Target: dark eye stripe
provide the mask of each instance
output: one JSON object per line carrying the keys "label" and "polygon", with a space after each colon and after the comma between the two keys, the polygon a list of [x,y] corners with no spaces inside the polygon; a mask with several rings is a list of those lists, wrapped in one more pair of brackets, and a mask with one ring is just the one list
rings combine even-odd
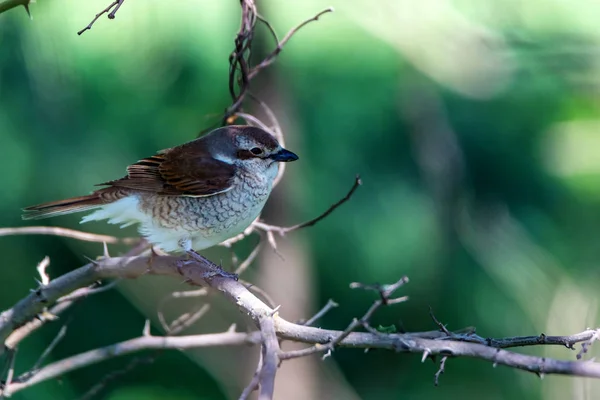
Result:
{"label": "dark eye stripe", "polygon": [[238,158],[243,160],[248,159],[255,158],[257,157],[248,150],[238,150],[237,155]]}

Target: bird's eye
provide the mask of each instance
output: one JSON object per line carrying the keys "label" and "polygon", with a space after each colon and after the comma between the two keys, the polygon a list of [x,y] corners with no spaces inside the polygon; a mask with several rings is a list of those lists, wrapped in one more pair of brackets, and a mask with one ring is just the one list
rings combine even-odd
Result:
{"label": "bird's eye", "polygon": [[255,147],[250,150],[250,151],[252,154],[257,155],[257,156],[262,154],[263,152],[263,150],[261,148]]}

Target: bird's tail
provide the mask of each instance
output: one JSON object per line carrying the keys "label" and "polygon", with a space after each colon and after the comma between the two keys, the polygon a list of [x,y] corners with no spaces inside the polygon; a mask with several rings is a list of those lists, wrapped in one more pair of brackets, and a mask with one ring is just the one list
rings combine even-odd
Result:
{"label": "bird's tail", "polygon": [[41,204],[29,207],[23,209],[24,213],[21,217],[25,220],[32,220],[41,219],[84,211],[96,208],[102,206],[105,202],[98,191],[90,195],[77,197],[51,202]]}

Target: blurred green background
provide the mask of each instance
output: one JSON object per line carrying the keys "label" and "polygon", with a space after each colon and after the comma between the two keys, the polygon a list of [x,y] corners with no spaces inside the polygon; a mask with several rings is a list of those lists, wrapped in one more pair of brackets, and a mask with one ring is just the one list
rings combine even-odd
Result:
{"label": "blurred green background", "polygon": [[[288,43],[275,65],[253,82],[253,90],[274,109],[287,135],[287,147],[299,154],[262,214],[268,223],[293,224],[315,216],[346,193],[358,172],[365,182],[353,199],[317,226],[277,239],[282,258],[266,247],[246,278],[269,292],[289,321],[310,316],[331,298],[341,305],[322,319],[320,326],[341,329],[370,306],[374,295],[350,290],[351,281],[390,283],[407,274],[411,283],[401,290],[411,301],[377,313],[372,324],[395,325],[409,331],[436,329],[428,315],[429,305],[450,330],[475,325],[481,337],[575,333],[598,324],[600,193],[600,3],[594,1],[540,0],[517,1],[445,0],[353,0],[259,1],[259,10],[282,36],[289,28],[332,4],[337,11],[306,27]],[[239,23],[239,2],[199,0],[125,2],[112,22],[102,17],[90,31],[76,35],[108,1],[42,0],[31,6],[33,21],[19,8],[0,15],[0,145],[3,175],[0,197],[0,227],[22,226],[20,207],[90,192],[94,184],[121,177],[129,164],[160,149],[186,142],[216,122],[230,102],[227,89],[228,58]],[[432,386],[437,366],[416,356],[379,351],[338,350],[324,362],[317,357],[284,363],[277,380],[277,399],[505,399],[593,399],[600,388],[596,381],[553,376],[545,378],[471,359],[449,359],[439,387]],[[235,321],[241,331],[250,326],[234,307],[218,297],[162,302],[171,291],[188,289],[178,281],[151,277],[118,285],[118,289],[85,300],[21,344],[16,361],[17,373],[29,370],[63,323],[68,323],[67,336],[52,353],[51,360],[140,335],[146,317],[159,335],[158,308],[171,320],[207,301],[214,303],[209,314],[184,333],[219,332]],[[107,384],[95,399],[235,399],[253,375],[258,348],[165,352]],[[35,265],[47,254],[51,260],[49,273],[53,278],[79,266],[100,253],[102,245],[52,237],[1,237],[0,309],[7,309],[36,286]],[[129,365],[136,356],[115,359],[14,394],[13,399],[78,399],[106,375]],[[42,223],[122,236],[135,235],[98,222],[79,227],[79,215],[46,220]],[[561,348],[541,347],[522,351],[542,356],[575,360],[575,353]],[[255,54],[266,54],[274,45],[264,26],[257,31]],[[207,256],[228,266],[231,251],[214,248]],[[258,238],[252,237],[233,248],[241,259]],[[113,255],[126,250],[112,246]]]}

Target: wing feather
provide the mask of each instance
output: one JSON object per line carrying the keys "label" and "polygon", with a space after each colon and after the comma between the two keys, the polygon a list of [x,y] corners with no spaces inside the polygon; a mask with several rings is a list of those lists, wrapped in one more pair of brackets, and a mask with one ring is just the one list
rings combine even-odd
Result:
{"label": "wing feather", "polygon": [[160,195],[177,196],[192,196],[197,197],[208,196],[225,192],[231,189],[236,169],[234,165],[218,160],[211,156],[209,152],[202,148],[202,142],[196,142],[196,146],[190,148],[181,146],[165,150],[151,157],[143,159],[128,167],[127,176],[118,180],[107,182],[101,185],[106,185],[156,193]]}

